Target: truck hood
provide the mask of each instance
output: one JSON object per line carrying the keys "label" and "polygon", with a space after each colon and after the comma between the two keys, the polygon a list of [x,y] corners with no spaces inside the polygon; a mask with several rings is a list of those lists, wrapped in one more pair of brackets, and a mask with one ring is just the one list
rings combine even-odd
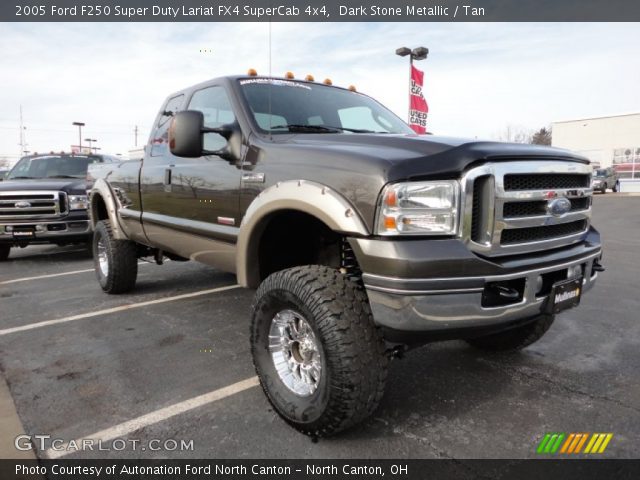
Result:
{"label": "truck hood", "polygon": [[417,178],[424,176],[433,178],[456,177],[473,164],[489,161],[524,160],[528,159],[543,160],[565,160],[588,164],[589,160],[564,149],[536,145],[481,141],[447,137],[410,135],[368,134],[298,134],[288,138],[286,143],[311,153],[321,153],[330,150],[338,157],[360,160],[350,164],[356,171],[360,163],[360,168],[371,169],[373,160],[385,171],[386,181]]}
{"label": "truck hood", "polygon": [[47,178],[45,179],[26,179],[8,180],[0,182],[0,191],[4,192],[21,190],[22,191],[46,190],[63,191],[68,194],[77,195],[86,195],[86,183],[85,179],[55,179]]}

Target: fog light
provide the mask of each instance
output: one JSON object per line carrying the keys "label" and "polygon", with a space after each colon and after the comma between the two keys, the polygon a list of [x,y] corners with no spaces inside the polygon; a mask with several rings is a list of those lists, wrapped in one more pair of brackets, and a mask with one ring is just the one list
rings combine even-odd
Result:
{"label": "fog light", "polygon": [[43,225],[36,225],[35,228],[36,231],[41,231],[39,232],[45,231],[45,226]]}
{"label": "fog light", "polygon": [[542,275],[539,275],[536,279],[536,294],[539,294],[541,291],[542,290],[544,281]]}
{"label": "fog light", "polygon": [[569,267],[567,271],[567,278],[569,279],[576,278],[582,275],[582,266],[580,265],[574,265],[576,266]]}
{"label": "fog light", "polygon": [[5,231],[8,232],[13,232],[13,226],[5,226]]}

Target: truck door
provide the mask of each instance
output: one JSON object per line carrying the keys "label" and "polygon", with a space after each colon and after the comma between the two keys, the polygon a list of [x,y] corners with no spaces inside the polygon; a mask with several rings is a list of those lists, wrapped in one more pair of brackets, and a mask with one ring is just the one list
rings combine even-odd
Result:
{"label": "truck door", "polygon": [[[163,160],[158,162],[151,168],[144,167],[142,173],[143,182],[147,184],[146,178],[153,177],[153,183],[162,188],[156,195],[163,200],[151,202],[143,212],[143,223],[151,244],[182,256],[195,259],[228,270],[236,240],[240,221],[239,210],[239,194],[241,178],[241,159],[227,160],[215,155],[208,155],[197,158],[182,158],[171,155],[164,138],[161,154]],[[213,85],[195,91],[183,109],[203,111],[205,126],[215,127],[236,122],[228,95],[222,86]],[[208,151],[218,151],[226,145],[226,140],[217,133],[205,133],[204,138],[204,148]]]}

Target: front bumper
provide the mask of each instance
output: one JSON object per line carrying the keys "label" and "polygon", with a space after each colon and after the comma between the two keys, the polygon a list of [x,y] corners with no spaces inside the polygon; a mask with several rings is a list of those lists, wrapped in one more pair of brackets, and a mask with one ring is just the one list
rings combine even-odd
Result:
{"label": "front bumper", "polygon": [[[584,242],[564,249],[527,256],[521,255],[510,259],[488,260],[471,253],[458,240],[422,240],[405,242],[386,242],[382,240],[351,240],[351,244],[364,272],[363,279],[369,298],[375,322],[389,332],[430,332],[436,335],[450,332],[449,338],[462,338],[480,331],[509,326],[532,318],[544,311],[548,300],[551,283],[567,277],[579,265],[583,279],[582,293],[592,288],[597,278],[597,272],[593,267],[602,256],[598,232],[591,228]],[[510,285],[519,288],[519,296],[506,304],[487,306],[487,289],[495,285]],[[398,256],[394,258],[388,255],[391,243]]]}
{"label": "front bumper", "polygon": [[0,243],[4,244],[21,245],[44,243],[67,243],[79,241],[85,241],[91,236],[92,230],[86,211],[73,211],[61,219],[33,220],[20,222],[16,221],[5,220],[0,223]]}

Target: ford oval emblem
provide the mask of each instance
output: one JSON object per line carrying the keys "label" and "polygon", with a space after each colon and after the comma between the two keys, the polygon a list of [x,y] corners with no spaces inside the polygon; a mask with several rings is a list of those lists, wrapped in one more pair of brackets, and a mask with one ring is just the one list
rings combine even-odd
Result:
{"label": "ford oval emblem", "polygon": [[559,217],[567,213],[571,210],[571,202],[568,198],[564,197],[560,197],[548,201],[547,205],[547,209],[548,213],[556,217]]}
{"label": "ford oval emblem", "polygon": [[31,203],[27,201],[18,201],[14,203],[15,208],[19,208],[21,209],[26,208],[30,208],[31,207]]}

